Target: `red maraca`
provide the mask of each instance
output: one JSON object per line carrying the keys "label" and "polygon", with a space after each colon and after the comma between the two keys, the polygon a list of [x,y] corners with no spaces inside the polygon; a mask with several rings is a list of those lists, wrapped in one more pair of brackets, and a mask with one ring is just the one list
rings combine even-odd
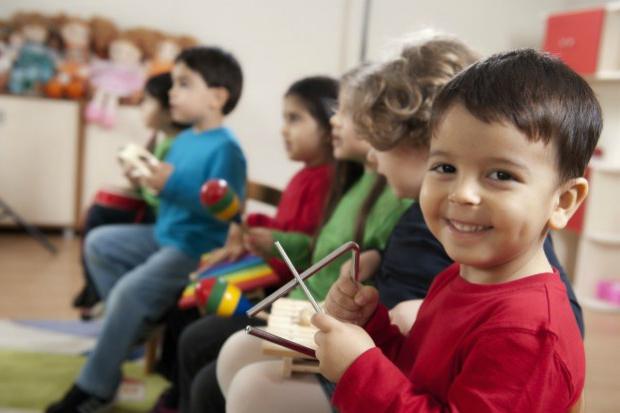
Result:
{"label": "red maraca", "polygon": [[210,179],[201,186],[200,197],[201,202],[211,214],[221,221],[229,221],[236,217],[240,211],[240,203],[236,194],[226,181],[221,179]]}

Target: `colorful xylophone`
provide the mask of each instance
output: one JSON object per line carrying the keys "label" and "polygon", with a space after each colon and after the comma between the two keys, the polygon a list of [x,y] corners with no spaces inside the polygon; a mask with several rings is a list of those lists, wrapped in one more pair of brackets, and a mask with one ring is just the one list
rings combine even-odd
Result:
{"label": "colorful xylophone", "polygon": [[241,292],[248,291],[273,285],[279,281],[278,277],[272,269],[260,258],[252,255],[248,255],[235,262],[225,262],[211,266],[205,265],[200,267],[192,276],[196,281],[188,285],[185,289],[179,301],[180,308],[188,308],[196,306],[202,306],[201,298],[197,295],[202,284],[205,284],[205,289],[213,282],[208,280],[217,279],[228,285],[231,291],[237,289]]}

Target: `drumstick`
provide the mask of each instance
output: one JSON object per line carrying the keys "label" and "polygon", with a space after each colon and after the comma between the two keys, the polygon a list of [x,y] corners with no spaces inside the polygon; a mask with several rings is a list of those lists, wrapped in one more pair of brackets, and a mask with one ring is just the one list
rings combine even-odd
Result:
{"label": "drumstick", "polygon": [[308,347],[284,338],[277,336],[266,331],[258,328],[253,327],[248,325],[246,328],[246,333],[285,347],[303,354],[312,358],[317,358],[314,350]]}
{"label": "drumstick", "polygon": [[[354,271],[356,282],[359,271],[359,261],[360,249],[357,243],[349,241],[327,255],[300,274],[300,279],[305,280],[328,265],[335,260],[341,255],[348,251],[353,252],[354,262]],[[296,287],[297,281],[294,279],[289,281],[274,292],[259,302],[246,312],[247,315],[251,317],[271,304],[279,298],[283,296]]]}
{"label": "drumstick", "polygon": [[323,313],[320,307],[310,292],[289,258],[280,243],[276,240],[275,245],[290,270],[310,302],[311,302],[314,308],[317,313]]}

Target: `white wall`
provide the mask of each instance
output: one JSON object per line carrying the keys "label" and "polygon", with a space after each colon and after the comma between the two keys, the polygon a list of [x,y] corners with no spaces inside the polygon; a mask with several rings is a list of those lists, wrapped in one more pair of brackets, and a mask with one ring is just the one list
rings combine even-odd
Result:
{"label": "white wall", "polygon": [[[85,16],[100,14],[111,18],[122,28],[145,25],[173,32],[192,34],[202,41],[217,44],[234,52],[243,64],[246,82],[242,100],[228,122],[239,135],[250,162],[250,177],[282,187],[298,166],[286,160],[279,133],[280,123],[281,95],[292,81],[304,76],[316,74],[338,75],[356,64],[359,53],[363,0],[263,0],[259,1],[241,0],[179,0],[172,2],[165,0],[1,0],[0,5],[0,18],[7,17],[16,10],[39,10],[45,12],[63,12]],[[568,7],[567,3],[584,2],[579,0],[443,0],[373,0],[371,12],[368,54],[369,59],[381,58],[390,40],[415,30],[431,27],[457,35],[484,54],[516,47],[539,47],[542,41],[545,14]]]}
{"label": "white wall", "polygon": [[0,5],[0,18],[6,18],[18,10],[34,10],[49,13],[62,12],[88,17],[98,14],[111,18],[121,29],[141,25],[172,32],[191,34],[206,43],[216,44],[230,50],[239,58],[244,70],[245,84],[241,102],[228,121],[240,138],[249,160],[249,177],[282,187],[299,166],[287,160],[280,139],[281,96],[292,82],[304,76],[319,74],[338,76],[347,65],[347,56],[357,56],[355,48],[356,40],[346,36],[349,30],[349,16],[360,7],[349,0],[315,0],[311,1],[269,0],[256,1],[234,0],[221,1],[211,0],[104,0],[1,0]]}
{"label": "white wall", "polygon": [[430,28],[455,35],[484,55],[516,47],[532,47],[537,48],[541,47],[544,30],[544,20],[547,13],[564,8],[564,0],[471,0],[467,1],[401,0],[374,0],[372,7],[372,16],[370,28],[369,58],[380,58],[386,49],[390,49],[394,39],[417,30]]}

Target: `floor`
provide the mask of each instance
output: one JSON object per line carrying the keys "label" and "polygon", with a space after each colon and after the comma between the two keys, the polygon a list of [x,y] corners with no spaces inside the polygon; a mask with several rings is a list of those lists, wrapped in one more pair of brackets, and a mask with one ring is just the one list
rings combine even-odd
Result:
{"label": "floor", "polygon": [[[0,319],[76,319],[76,313],[69,305],[72,298],[81,286],[81,272],[79,262],[79,241],[75,239],[64,239],[60,236],[51,236],[53,242],[60,251],[55,257],[50,254],[31,238],[21,234],[0,232]],[[620,312],[610,313],[593,312],[585,308],[586,331],[587,378],[585,396],[587,413],[620,413]]]}

